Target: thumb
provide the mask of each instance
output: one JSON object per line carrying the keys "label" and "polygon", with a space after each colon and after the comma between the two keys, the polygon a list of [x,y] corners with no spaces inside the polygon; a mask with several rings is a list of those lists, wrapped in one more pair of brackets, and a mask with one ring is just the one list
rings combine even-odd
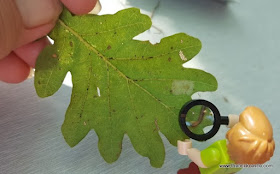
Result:
{"label": "thumb", "polygon": [[59,0],[14,0],[16,3],[23,20],[24,26],[28,29],[36,27],[56,21],[60,14],[62,10],[62,6]]}
{"label": "thumb", "polygon": [[0,0],[0,27],[1,25],[0,32],[0,59],[6,56],[13,50],[23,44],[28,44],[25,42],[31,42],[39,38],[35,38],[32,40],[25,39],[26,37],[25,35],[27,30],[55,22],[61,12],[62,8],[61,4],[59,0]]}
{"label": "thumb", "polygon": [[12,48],[14,48],[20,35],[22,32],[23,24],[21,18],[21,16],[18,10],[14,0],[0,0],[0,50],[0,59],[6,56],[10,53]]}

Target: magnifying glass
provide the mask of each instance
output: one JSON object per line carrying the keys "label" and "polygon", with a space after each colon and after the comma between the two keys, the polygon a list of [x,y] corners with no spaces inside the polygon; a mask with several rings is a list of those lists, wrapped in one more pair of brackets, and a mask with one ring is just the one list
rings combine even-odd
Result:
{"label": "magnifying glass", "polygon": [[179,123],[181,128],[186,135],[191,138],[200,141],[205,141],[213,137],[218,131],[220,127],[220,125],[228,125],[229,123],[229,118],[226,116],[221,116],[216,106],[210,102],[205,100],[193,100],[188,102],[181,108],[179,116]]}

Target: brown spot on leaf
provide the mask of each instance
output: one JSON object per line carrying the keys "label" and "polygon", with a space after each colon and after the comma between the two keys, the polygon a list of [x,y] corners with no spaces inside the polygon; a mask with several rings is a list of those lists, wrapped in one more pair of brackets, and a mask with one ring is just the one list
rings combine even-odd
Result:
{"label": "brown spot on leaf", "polygon": [[156,128],[155,127],[154,132],[157,131],[159,131],[159,127],[157,121],[158,120],[155,120],[155,124]]}
{"label": "brown spot on leaf", "polygon": [[170,58],[169,56],[168,61],[171,62],[171,57]]}
{"label": "brown spot on leaf", "polygon": [[52,54],[52,55],[53,58],[57,58],[58,57],[57,54]]}
{"label": "brown spot on leaf", "polygon": [[108,44],[107,50],[110,50],[111,48],[110,44],[109,46]]}
{"label": "brown spot on leaf", "polygon": [[71,40],[69,43],[70,47],[73,47],[73,42]]}
{"label": "brown spot on leaf", "polygon": [[181,114],[180,116],[181,118],[185,118],[186,116],[186,114]]}

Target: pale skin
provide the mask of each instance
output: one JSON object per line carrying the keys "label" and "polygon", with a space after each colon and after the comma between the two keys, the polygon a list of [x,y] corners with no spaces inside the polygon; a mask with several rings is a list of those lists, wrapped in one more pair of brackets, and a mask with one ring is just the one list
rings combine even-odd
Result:
{"label": "pale skin", "polygon": [[[201,157],[200,153],[201,153],[198,149],[194,148],[192,148],[192,143],[190,139],[187,139],[183,141],[179,140],[177,142],[178,153],[181,155],[187,155],[198,167],[203,168],[207,168],[203,163]],[[239,120],[239,116],[237,115],[229,115],[229,123],[228,127],[230,128],[234,126]]]}
{"label": "pale skin", "polygon": [[50,43],[46,37],[46,36],[53,28],[62,10],[63,5],[67,7],[73,14],[80,15],[89,13],[96,5],[97,0],[0,0],[0,73],[0,81],[11,83],[18,83],[24,81],[28,76],[30,72],[30,68],[34,68],[37,57],[44,47]]}
{"label": "pale skin", "polygon": [[207,168],[203,163],[201,157],[200,153],[201,153],[198,149],[194,148],[192,148],[192,144],[191,140],[187,139],[183,141],[179,140],[177,141],[177,145],[178,151],[180,155],[186,155],[198,166],[202,168]]}

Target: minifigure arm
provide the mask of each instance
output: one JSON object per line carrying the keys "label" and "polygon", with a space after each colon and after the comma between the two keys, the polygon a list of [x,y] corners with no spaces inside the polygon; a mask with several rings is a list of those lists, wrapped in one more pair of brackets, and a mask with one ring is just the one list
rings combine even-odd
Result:
{"label": "minifigure arm", "polygon": [[199,167],[203,168],[207,168],[202,161],[201,157],[201,153],[198,149],[194,148],[191,148],[187,150],[188,157]]}
{"label": "minifigure arm", "polygon": [[201,168],[209,168],[214,166],[220,164],[221,160],[221,155],[218,149],[210,147],[209,147],[201,151],[197,150],[199,149],[191,148],[187,150],[188,156],[189,158]]}
{"label": "minifigure arm", "polygon": [[232,128],[235,124],[239,122],[239,116],[237,115],[229,114],[228,119],[229,117],[229,122],[227,127],[230,128]]}
{"label": "minifigure arm", "polygon": [[187,139],[183,141],[178,140],[177,143],[178,153],[181,155],[186,155],[197,165],[202,168],[207,168],[203,163],[201,159],[200,151],[198,149],[192,148],[192,144],[191,140]]}

